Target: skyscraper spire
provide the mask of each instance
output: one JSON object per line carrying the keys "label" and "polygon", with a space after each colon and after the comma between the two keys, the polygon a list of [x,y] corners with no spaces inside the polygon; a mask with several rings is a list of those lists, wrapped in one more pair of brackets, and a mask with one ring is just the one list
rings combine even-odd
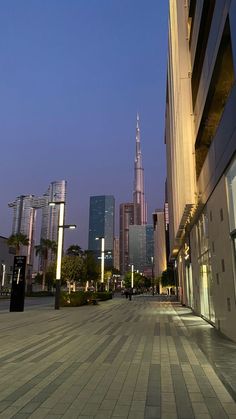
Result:
{"label": "skyscraper spire", "polygon": [[144,190],[144,171],[142,165],[142,158],[140,138],[139,118],[139,114],[137,112],[136,135],[136,151],[134,169],[134,190],[133,194],[134,212],[134,224],[141,225],[147,224],[147,206],[145,201]]}

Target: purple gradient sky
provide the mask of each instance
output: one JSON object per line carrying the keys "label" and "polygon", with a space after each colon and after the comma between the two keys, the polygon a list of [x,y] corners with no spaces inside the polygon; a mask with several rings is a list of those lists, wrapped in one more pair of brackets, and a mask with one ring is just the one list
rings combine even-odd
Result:
{"label": "purple gradient sky", "polygon": [[[66,233],[66,244],[79,243],[83,248],[87,248],[89,200],[90,195],[115,195],[117,216],[120,202],[132,202],[136,112],[140,113],[141,142],[145,179],[145,187],[150,223],[153,210],[163,206],[165,174],[164,122],[167,55],[168,0],[45,0],[41,1],[23,0],[2,0],[0,19],[0,98],[1,154],[0,177],[1,203],[1,224],[0,235],[10,236],[12,223],[12,210],[6,205],[20,194],[43,194],[52,180],[66,179],[68,183],[68,206],[66,222],[78,224],[78,230]],[[116,221],[118,232],[118,215]]]}

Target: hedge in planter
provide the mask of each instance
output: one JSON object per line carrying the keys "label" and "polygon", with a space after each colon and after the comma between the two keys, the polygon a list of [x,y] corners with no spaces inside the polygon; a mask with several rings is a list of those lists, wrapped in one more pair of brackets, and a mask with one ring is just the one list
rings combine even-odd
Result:
{"label": "hedge in planter", "polygon": [[109,300],[107,299],[112,299],[112,293],[110,292],[89,292],[80,291],[76,292],[71,292],[70,294],[67,292],[61,292],[60,297],[60,306],[71,307],[81,306],[84,305],[92,303],[92,300],[96,299],[102,301]]}
{"label": "hedge in planter", "polygon": [[112,299],[112,292],[109,292],[105,291],[103,292],[94,292],[92,296],[92,298],[96,298],[97,300],[104,301],[110,299]]}
{"label": "hedge in planter", "polygon": [[80,291],[76,292],[71,292],[70,294],[67,292],[61,292],[60,297],[60,306],[64,306],[73,307],[85,305],[89,302],[88,301],[91,297],[92,293],[91,292],[87,292]]}

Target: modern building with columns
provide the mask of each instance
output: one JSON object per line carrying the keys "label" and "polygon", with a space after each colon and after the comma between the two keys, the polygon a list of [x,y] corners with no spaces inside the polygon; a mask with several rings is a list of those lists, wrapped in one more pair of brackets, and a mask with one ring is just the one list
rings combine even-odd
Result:
{"label": "modern building with columns", "polygon": [[236,312],[236,85],[235,81],[236,67],[236,1],[193,0],[187,1],[169,0],[169,41],[166,106],[166,122],[165,135],[167,162],[167,187],[169,211],[170,256],[177,264],[181,302],[190,307],[199,315],[203,317],[231,339],[236,340],[235,316]]}
{"label": "modern building with columns", "polygon": [[160,209],[156,209],[154,213],[152,214],[153,216],[154,239],[154,277],[156,278],[160,278],[162,274],[162,272],[166,270],[167,268],[166,250],[165,219],[165,215],[164,210]]}

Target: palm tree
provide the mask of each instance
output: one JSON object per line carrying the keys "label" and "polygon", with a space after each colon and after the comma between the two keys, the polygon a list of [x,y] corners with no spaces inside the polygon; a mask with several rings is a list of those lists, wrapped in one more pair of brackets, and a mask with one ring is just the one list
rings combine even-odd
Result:
{"label": "palm tree", "polygon": [[66,252],[66,255],[71,256],[83,256],[83,252],[84,253],[82,249],[79,245],[73,245],[69,246],[69,247]]}
{"label": "palm tree", "polygon": [[16,252],[16,256],[19,256],[20,252],[20,247],[23,246],[28,246],[29,244],[29,240],[26,235],[22,234],[23,233],[19,233],[17,234],[13,234],[9,237],[7,242],[10,247],[14,247]]}
{"label": "palm tree", "polygon": [[42,260],[43,274],[42,286],[42,290],[46,289],[45,288],[45,282],[47,266],[48,262],[48,258],[49,250],[54,254],[56,253],[57,249],[57,243],[54,241],[47,239],[41,239],[41,240],[40,244],[35,246],[36,256],[39,254]]}

